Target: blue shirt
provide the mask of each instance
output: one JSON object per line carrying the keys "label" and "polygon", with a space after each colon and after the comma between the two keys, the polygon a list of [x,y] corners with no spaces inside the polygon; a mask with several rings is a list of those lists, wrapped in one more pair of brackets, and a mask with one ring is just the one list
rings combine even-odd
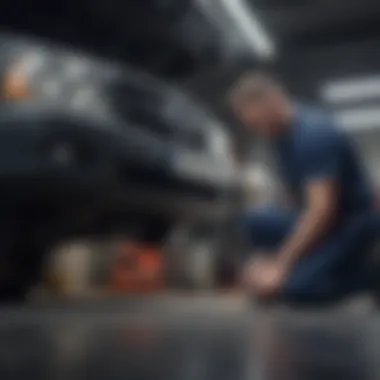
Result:
{"label": "blue shirt", "polygon": [[298,107],[291,127],[276,143],[280,171],[280,175],[296,200],[300,208],[304,203],[304,189],[307,182],[314,179],[331,179],[337,182],[339,194],[339,208],[341,215],[350,215],[369,210],[373,205],[373,195],[372,186],[367,177],[366,172],[349,137],[334,122],[330,117],[314,109],[303,107]]}

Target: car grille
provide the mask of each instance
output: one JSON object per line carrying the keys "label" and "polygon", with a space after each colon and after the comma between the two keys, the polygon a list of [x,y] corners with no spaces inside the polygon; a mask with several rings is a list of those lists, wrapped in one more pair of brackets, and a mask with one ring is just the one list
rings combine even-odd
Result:
{"label": "car grille", "polygon": [[[111,112],[122,122],[134,125],[138,125],[140,129],[145,130],[165,141],[194,150],[205,150],[207,145],[206,136],[200,125],[193,124],[188,120],[191,120],[191,115],[184,115],[183,113],[171,114],[165,114],[163,102],[167,99],[152,91],[151,92],[130,86],[121,86],[117,87],[113,86],[109,91],[109,96]],[[191,112],[190,106],[187,111]]]}

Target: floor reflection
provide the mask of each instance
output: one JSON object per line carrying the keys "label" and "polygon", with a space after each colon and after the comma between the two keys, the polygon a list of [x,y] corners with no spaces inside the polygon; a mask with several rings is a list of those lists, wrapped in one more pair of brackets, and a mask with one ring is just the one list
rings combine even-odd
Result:
{"label": "floor reflection", "polygon": [[179,329],[175,330],[168,328],[148,326],[131,326],[111,331],[104,331],[100,334],[93,336],[90,350],[87,357],[87,363],[90,363],[88,376],[92,379],[98,378],[103,379],[163,379],[184,380],[191,379],[208,380],[230,378],[238,380],[244,378],[242,371],[242,358],[241,341],[233,336],[226,336],[220,331],[200,329]]}
{"label": "floor reflection", "polygon": [[[303,317],[273,318],[253,313],[250,318],[235,316],[221,322],[221,315],[194,318],[183,315],[175,324],[173,318],[169,323],[156,323],[154,317],[144,322],[144,319],[123,320],[123,313],[109,312],[106,316],[103,312],[101,321],[97,320],[96,313],[92,312],[78,319],[66,316],[61,311],[53,316],[46,312],[32,318],[24,311],[14,314],[8,323],[4,315],[0,313],[0,380],[317,380],[324,379],[360,379],[361,380],[380,378],[378,354],[380,352],[380,316],[352,321],[346,318],[344,323],[339,318],[334,320],[315,319],[314,323],[303,323]],[[14,315],[20,316],[16,324],[14,321]],[[117,321],[112,317],[117,314]]]}
{"label": "floor reflection", "polygon": [[5,330],[0,330],[0,379],[46,379],[50,377],[50,368],[49,364],[52,359],[51,342],[49,342],[49,336],[46,335],[43,330],[28,327]]}
{"label": "floor reflection", "polygon": [[242,340],[235,332],[221,331],[212,327],[208,328],[175,328],[143,324],[136,324],[121,326],[80,326],[58,323],[56,326],[41,326],[31,325],[27,327],[14,326],[9,329],[0,329],[0,379],[15,380],[33,380],[38,379],[61,380],[92,379],[117,380],[121,379],[168,380],[208,380],[230,378],[235,380],[244,379]]}
{"label": "floor reflection", "polygon": [[254,344],[257,348],[256,352],[260,358],[262,371],[261,372],[262,378],[269,380],[311,380],[358,379],[363,380],[380,378],[380,369],[371,359],[374,353],[370,343],[372,339],[380,338],[380,334],[374,335],[373,328],[378,325],[379,319],[374,320],[362,319],[341,325],[339,320],[323,320],[312,324],[304,325],[291,322],[285,323],[281,320],[273,321],[264,320],[260,321],[260,328]]}

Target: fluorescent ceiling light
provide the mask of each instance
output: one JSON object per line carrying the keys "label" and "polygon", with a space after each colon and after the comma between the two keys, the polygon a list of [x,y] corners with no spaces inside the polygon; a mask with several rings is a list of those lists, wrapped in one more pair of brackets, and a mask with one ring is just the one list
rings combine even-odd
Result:
{"label": "fluorescent ceiling light", "polygon": [[252,10],[246,4],[245,0],[222,0],[223,5],[235,22],[237,28],[239,28],[244,38],[253,49],[256,54],[262,58],[272,58],[275,53],[275,48],[273,43],[262,27],[261,24]]}
{"label": "fluorescent ceiling light", "polygon": [[366,78],[335,82],[325,85],[322,89],[322,95],[323,99],[329,102],[334,103],[338,103],[355,100],[364,100],[373,98],[380,97],[380,76],[375,76]]}
{"label": "fluorescent ceiling light", "polygon": [[335,114],[336,121],[345,129],[350,130],[358,130],[356,131],[378,128],[380,129],[380,107],[365,108],[341,111]]}

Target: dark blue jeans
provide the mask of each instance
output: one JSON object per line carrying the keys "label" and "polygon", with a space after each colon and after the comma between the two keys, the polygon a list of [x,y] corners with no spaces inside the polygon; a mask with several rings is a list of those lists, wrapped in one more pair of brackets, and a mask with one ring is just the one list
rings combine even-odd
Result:
{"label": "dark blue jeans", "polygon": [[[326,299],[337,298],[351,292],[358,291],[370,286],[370,279],[365,268],[368,261],[368,255],[374,244],[380,222],[380,217],[370,212],[364,212],[348,218],[340,223],[326,235],[324,239],[312,250],[299,259],[290,272],[282,290],[282,297],[294,300],[311,299]],[[245,216],[245,226],[253,251],[276,252],[279,247],[295,226],[299,213],[282,210],[273,206],[259,209],[252,209]]]}

